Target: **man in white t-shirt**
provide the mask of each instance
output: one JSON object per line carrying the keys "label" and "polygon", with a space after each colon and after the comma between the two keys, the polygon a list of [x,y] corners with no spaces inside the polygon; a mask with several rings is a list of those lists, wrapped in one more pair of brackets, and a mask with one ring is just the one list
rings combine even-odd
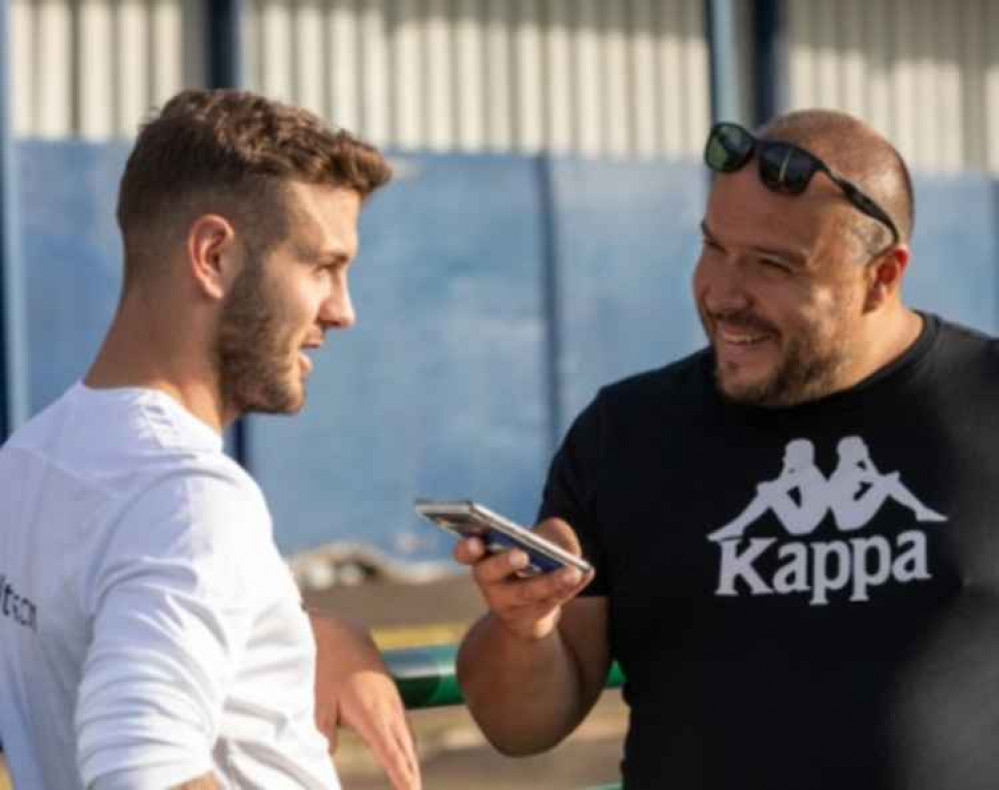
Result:
{"label": "man in white t-shirt", "polygon": [[367,634],[341,622],[308,615],[273,541],[270,513],[257,484],[223,452],[222,430],[248,412],[293,413],[303,407],[311,353],[330,331],[354,324],[346,274],[357,249],[357,220],[364,199],[391,178],[388,164],[374,148],[298,109],[233,91],[185,91],[171,100],[140,132],[121,182],[117,215],[124,242],[124,286],[118,310],[97,358],[83,380],[12,436],[0,452],[0,732],[17,790],[337,789],[328,742],[341,722],[355,727],[373,748],[397,790],[421,787],[415,750],[398,694]]}

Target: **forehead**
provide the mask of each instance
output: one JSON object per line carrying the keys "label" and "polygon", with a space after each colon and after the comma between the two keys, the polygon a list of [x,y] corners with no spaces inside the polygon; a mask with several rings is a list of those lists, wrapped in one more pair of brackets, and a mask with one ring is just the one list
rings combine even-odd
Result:
{"label": "forehead", "polygon": [[816,250],[823,238],[833,226],[839,206],[833,186],[819,174],[814,175],[806,190],[801,195],[791,195],[774,192],[764,185],[759,176],[757,160],[754,158],[738,172],[716,176],[710,189],[705,220],[709,229],[724,244],[737,247],[790,248],[806,255]]}
{"label": "forehead", "polygon": [[286,185],[285,192],[288,221],[289,241],[296,246],[311,248],[322,253],[342,253],[352,257],[356,252],[358,244],[357,224],[361,206],[361,198],[357,192],[350,189],[296,182]]}

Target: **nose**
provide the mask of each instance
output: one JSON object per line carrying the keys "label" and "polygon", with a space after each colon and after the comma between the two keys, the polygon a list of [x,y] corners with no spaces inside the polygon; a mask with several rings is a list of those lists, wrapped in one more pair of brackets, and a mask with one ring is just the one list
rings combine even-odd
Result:
{"label": "nose", "polygon": [[736,313],[750,307],[752,302],[742,265],[736,257],[713,255],[710,260],[702,258],[695,272],[695,282],[700,300],[711,313],[717,314]]}
{"label": "nose", "polygon": [[356,314],[347,284],[343,283],[334,288],[330,294],[322,303],[319,317],[322,324],[327,328],[340,329],[348,329],[356,324]]}

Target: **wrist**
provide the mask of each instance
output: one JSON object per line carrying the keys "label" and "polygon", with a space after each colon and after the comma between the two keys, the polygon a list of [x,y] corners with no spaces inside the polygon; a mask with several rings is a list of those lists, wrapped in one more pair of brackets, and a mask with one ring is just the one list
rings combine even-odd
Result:
{"label": "wrist", "polygon": [[501,618],[494,615],[494,619],[507,637],[516,643],[531,644],[536,644],[553,637],[556,632],[562,609],[558,608],[544,617],[538,618]]}

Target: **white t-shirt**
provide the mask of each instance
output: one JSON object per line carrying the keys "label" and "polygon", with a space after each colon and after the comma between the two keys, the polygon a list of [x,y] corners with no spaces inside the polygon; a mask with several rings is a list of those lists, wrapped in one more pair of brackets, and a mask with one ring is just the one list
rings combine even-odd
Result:
{"label": "white t-shirt", "polygon": [[160,790],[212,771],[223,788],[274,790],[297,788],[329,790],[339,787],[325,740],[314,725],[315,642],[295,584],[273,541],[270,516],[259,488],[222,450],[221,437],[162,392],[140,389],[93,390],[78,383],[53,405],[16,432],[0,451],[0,737],[18,790],[69,790],[120,785]]}

